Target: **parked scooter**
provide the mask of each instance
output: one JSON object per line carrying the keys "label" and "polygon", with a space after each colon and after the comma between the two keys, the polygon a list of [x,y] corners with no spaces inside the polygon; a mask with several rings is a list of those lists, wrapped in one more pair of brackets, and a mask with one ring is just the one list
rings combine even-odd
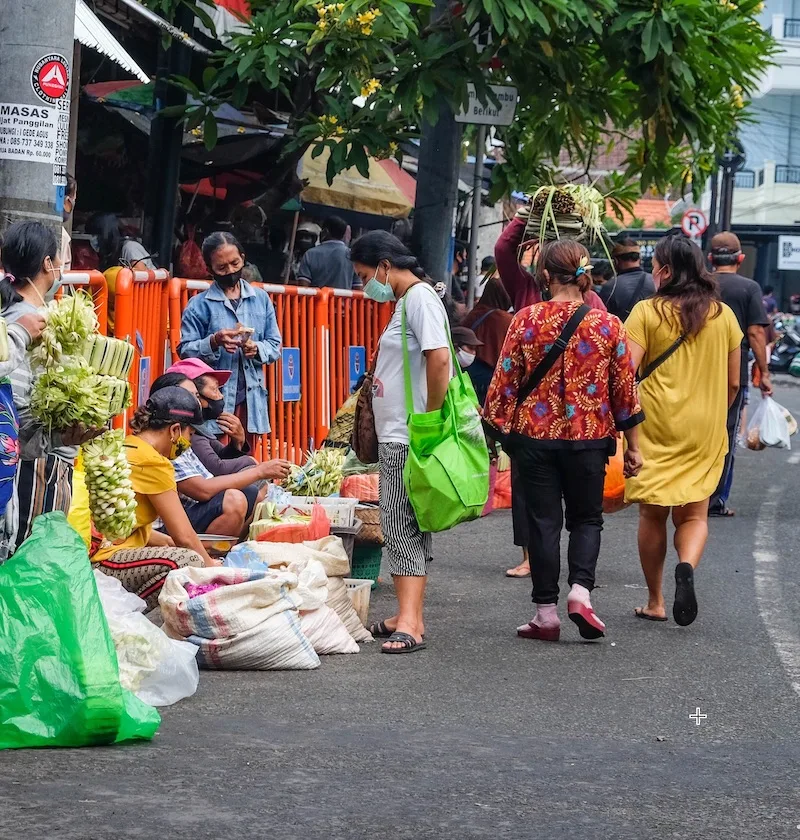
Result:
{"label": "parked scooter", "polygon": [[774,373],[784,373],[788,372],[793,360],[800,351],[800,333],[793,326],[785,329],[783,333],[775,343],[769,361],[769,370]]}

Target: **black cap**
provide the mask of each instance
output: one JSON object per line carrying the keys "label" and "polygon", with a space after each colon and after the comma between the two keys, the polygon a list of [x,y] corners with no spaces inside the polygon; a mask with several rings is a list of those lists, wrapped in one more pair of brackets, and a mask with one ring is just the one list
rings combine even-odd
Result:
{"label": "black cap", "polygon": [[173,423],[179,423],[183,426],[203,424],[202,408],[196,396],[184,388],[175,386],[168,386],[157,391],[150,396],[145,405],[152,420]]}

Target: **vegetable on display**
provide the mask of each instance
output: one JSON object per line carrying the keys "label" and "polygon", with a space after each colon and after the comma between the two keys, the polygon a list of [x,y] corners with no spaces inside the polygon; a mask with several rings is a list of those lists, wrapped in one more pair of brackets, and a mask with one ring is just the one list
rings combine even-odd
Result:
{"label": "vegetable on display", "polygon": [[293,466],[288,477],[283,483],[284,488],[294,495],[304,496],[325,497],[339,493],[344,476],[343,468],[345,460],[345,450],[340,448],[332,448],[328,447],[307,453],[306,463],[301,467]]}
{"label": "vegetable on display", "polygon": [[82,450],[86,484],[93,523],[103,536],[113,541],[127,538],[137,526],[136,510],[137,505],[134,491],[130,480],[131,470],[124,449],[124,434],[120,429],[106,433],[83,445]]}
{"label": "vegetable on display", "polygon": [[134,358],[134,347],[127,342],[97,334],[98,324],[91,297],[82,290],[47,304],[45,315],[46,324],[40,342],[32,353],[35,374],[30,406],[33,416],[47,428],[61,430],[80,423],[90,426],[100,426],[126,409],[131,401],[131,391],[127,378]]}

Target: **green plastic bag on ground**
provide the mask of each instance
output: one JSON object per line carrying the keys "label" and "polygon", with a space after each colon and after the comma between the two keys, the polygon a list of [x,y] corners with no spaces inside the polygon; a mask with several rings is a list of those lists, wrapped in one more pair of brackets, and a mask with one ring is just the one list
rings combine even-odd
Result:
{"label": "green plastic bag on ground", "polygon": [[84,543],[60,511],[36,518],[31,536],[0,570],[0,748],[47,747],[76,747],[152,738],[160,723],[159,713],[120,686],[116,656]]}
{"label": "green plastic bag on ground", "polygon": [[406,400],[410,446],[404,474],[404,483],[421,532],[437,532],[447,530],[462,522],[478,518],[486,505],[489,489],[489,455],[481,424],[477,398],[470,379],[461,369],[448,331],[449,344],[456,374],[450,381],[441,411],[414,413],[413,392],[406,326],[405,297],[401,304],[401,329],[403,345]]}

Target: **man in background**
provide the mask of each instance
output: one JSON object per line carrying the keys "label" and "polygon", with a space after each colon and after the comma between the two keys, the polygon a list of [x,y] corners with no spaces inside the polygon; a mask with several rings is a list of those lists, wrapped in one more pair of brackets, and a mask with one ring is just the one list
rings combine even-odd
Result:
{"label": "man in background", "polygon": [[71,270],[72,258],[71,241],[71,237],[66,227],[74,211],[77,197],[77,181],[71,174],[67,173],[66,178],[67,182],[62,213],[62,217],[64,224],[62,227],[61,248],[60,253],[63,272]]}
{"label": "man in background", "polygon": [[297,270],[297,278],[300,285],[311,286],[319,288],[325,287],[345,289],[361,288],[361,283],[354,271],[349,255],[349,250],[344,241],[348,228],[347,223],[338,216],[329,216],[324,222],[321,232],[321,244],[305,252]]}
{"label": "man in background", "polygon": [[456,304],[465,304],[465,299],[464,291],[461,280],[462,275],[468,259],[468,248],[467,244],[457,239],[455,242],[453,260],[451,268],[451,284],[450,295]]}
{"label": "man in background", "polygon": [[735,451],[741,415],[746,402],[748,390],[748,359],[751,348],[755,358],[754,371],[760,371],[759,387],[763,396],[772,396],[772,387],[767,362],[766,344],[766,328],[770,322],[763,304],[761,288],[755,281],[738,274],[738,268],[745,259],[738,237],[730,232],[721,232],[712,237],[710,259],[719,286],[721,298],[733,311],[743,332],[740,389],[728,413],[727,426],[729,441],[729,448],[720,482],[710,501],[709,516],[733,516],[734,512],[726,506],[732,487]]}
{"label": "man in background", "polygon": [[771,285],[764,288],[762,301],[767,315],[771,316],[777,313],[778,309],[778,304],[774,294],[774,289]]}
{"label": "man in background", "polygon": [[642,269],[640,247],[634,240],[625,238],[617,241],[612,251],[612,257],[617,276],[612,278],[598,291],[609,312],[615,315],[624,322],[637,303],[654,295],[656,291],[655,284],[651,275]]}

